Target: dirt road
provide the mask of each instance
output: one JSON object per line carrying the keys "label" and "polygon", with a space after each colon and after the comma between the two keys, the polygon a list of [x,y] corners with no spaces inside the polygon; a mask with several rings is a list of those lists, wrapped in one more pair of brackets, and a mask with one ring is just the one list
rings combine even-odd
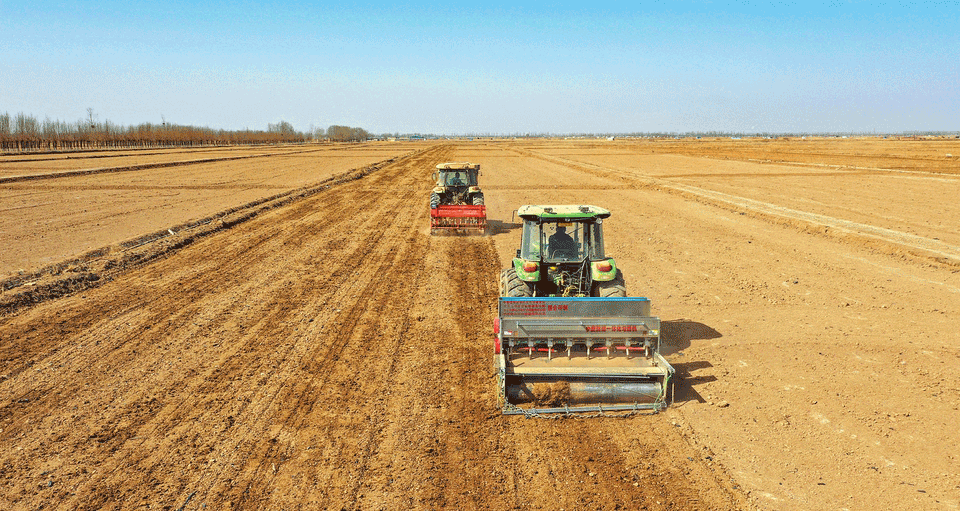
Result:
{"label": "dirt road", "polygon": [[[427,145],[354,179],[320,189],[179,245],[98,281],[89,289],[18,310],[0,320],[0,505],[11,508],[324,509],[956,509],[960,504],[960,459],[953,448],[960,439],[953,425],[960,420],[960,275],[949,251],[956,244],[957,206],[937,202],[958,185],[950,176],[914,174],[877,202],[890,172],[853,189],[871,193],[818,194],[816,169],[756,162],[747,150],[737,162],[685,153],[652,154],[644,144],[609,147],[553,142]],[[606,225],[607,250],[625,271],[630,296],[648,296],[664,323],[666,351],[681,377],[676,402],[665,413],[617,418],[543,420],[499,415],[491,369],[491,332],[498,270],[511,258],[519,236],[510,214],[521,203],[594,203],[615,211]],[[484,238],[430,237],[426,204],[429,168],[441,161],[478,161],[495,234]],[[910,236],[880,238],[858,231],[861,225],[943,242],[945,255],[912,245]],[[889,213],[902,196],[924,198],[950,219],[911,211]],[[820,216],[849,223],[844,231],[815,224]],[[807,184],[791,195],[772,181]],[[763,211],[753,201],[781,208]]]}

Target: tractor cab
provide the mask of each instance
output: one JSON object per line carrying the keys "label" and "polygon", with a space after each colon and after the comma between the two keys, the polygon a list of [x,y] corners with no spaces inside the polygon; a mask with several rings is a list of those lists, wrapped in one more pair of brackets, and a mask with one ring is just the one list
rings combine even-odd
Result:
{"label": "tractor cab", "polygon": [[437,182],[440,186],[453,187],[463,187],[478,186],[478,179],[479,169],[461,169],[459,170],[438,170]]}
{"label": "tractor cab", "polygon": [[527,260],[541,260],[545,262],[581,262],[585,260],[593,260],[604,259],[602,231],[602,219],[587,218],[573,219],[524,219],[521,240],[520,258]]}
{"label": "tractor cab", "polygon": [[461,194],[468,191],[472,193],[479,193],[478,182],[478,178],[480,171],[480,165],[461,162],[454,162],[450,163],[444,163],[436,165],[436,170],[433,176],[436,186],[435,191],[439,193],[456,193]]}
{"label": "tractor cab", "polygon": [[516,212],[522,221],[521,243],[513,263],[512,273],[517,282],[511,289],[519,296],[622,296],[624,292],[623,278],[613,259],[605,256],[602,231],[603,220],[611,215],[609,211],[595,206],[565,205],[561,206],[523,206]]}

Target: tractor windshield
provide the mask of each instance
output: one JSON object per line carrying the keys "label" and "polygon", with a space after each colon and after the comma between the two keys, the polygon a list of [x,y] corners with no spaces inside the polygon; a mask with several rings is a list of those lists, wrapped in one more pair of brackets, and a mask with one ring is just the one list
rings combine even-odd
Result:
{"label": "tractor windshield", "polygon": [[566,262],[581,261],[585,259],[595,260],[604,258],[601,221],[591,219],[587,221],[560,222],[556,221],[544,221],[539,224],[534,220],[525,220],[523,227],[521,257],[525,259],[540,259],[541,247],[545,248],[543,260],[557,262]]}
{"label": "tractor windshield", "polygon": [[465,171],[448,171],[441,173],[441,180],[445,186],[476,186],[477,182],[476,173],[464,170]]}

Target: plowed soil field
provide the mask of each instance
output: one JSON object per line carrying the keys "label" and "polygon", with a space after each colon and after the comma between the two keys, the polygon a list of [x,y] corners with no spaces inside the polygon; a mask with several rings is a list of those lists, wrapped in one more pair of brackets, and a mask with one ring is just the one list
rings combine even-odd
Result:
{"label": "plowed soil field", "polygon": [[[31,170],[43,178],[0,181],[0,241],[4,243],[0,303],[0,509],[648,509],[655,510],[814,509],[958,509],[960,500],[960,212],[960,141],[837,140],[570,141],[483,141],[237,150],[250,158],[212,163],[210,153],[127,155],[120,171],[73,172],[106,166],[78,156],[73,165]],[[675,400],[660,414],[544,419],[501,415],[496,405],[491,346],[498,277],[518,245],[519,231],[511,212],[523,203],[586,203],[607,207],[606,246],[626,275],[628,295],[649,297],[663,322],[664,353],[679,372]],[[445,161],[480,162],[492,233],[483,237],[430,237],[428,199],[432,166]],[[26,175],[26,170],[0,157],[0,176]]]}

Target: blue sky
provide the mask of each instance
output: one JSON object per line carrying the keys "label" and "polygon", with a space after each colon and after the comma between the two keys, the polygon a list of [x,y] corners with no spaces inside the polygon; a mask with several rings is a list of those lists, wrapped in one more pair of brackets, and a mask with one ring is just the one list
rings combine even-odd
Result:
{"label": "blue sky", "polygon": [[229,129],[262,129],[283,119],[301,131],[337,124],[362,127],[374,133],[481,134],[686,131],[805,132],[886,132],[960,129],[960,2],[713,2],[709,1],[534,3],[393,2],[387,5],[285,1],[229,2],[46,1],[0,2],[0,111],[68,121],[80,120],[91,107],[98,119],[124,125],[161,121]]}

